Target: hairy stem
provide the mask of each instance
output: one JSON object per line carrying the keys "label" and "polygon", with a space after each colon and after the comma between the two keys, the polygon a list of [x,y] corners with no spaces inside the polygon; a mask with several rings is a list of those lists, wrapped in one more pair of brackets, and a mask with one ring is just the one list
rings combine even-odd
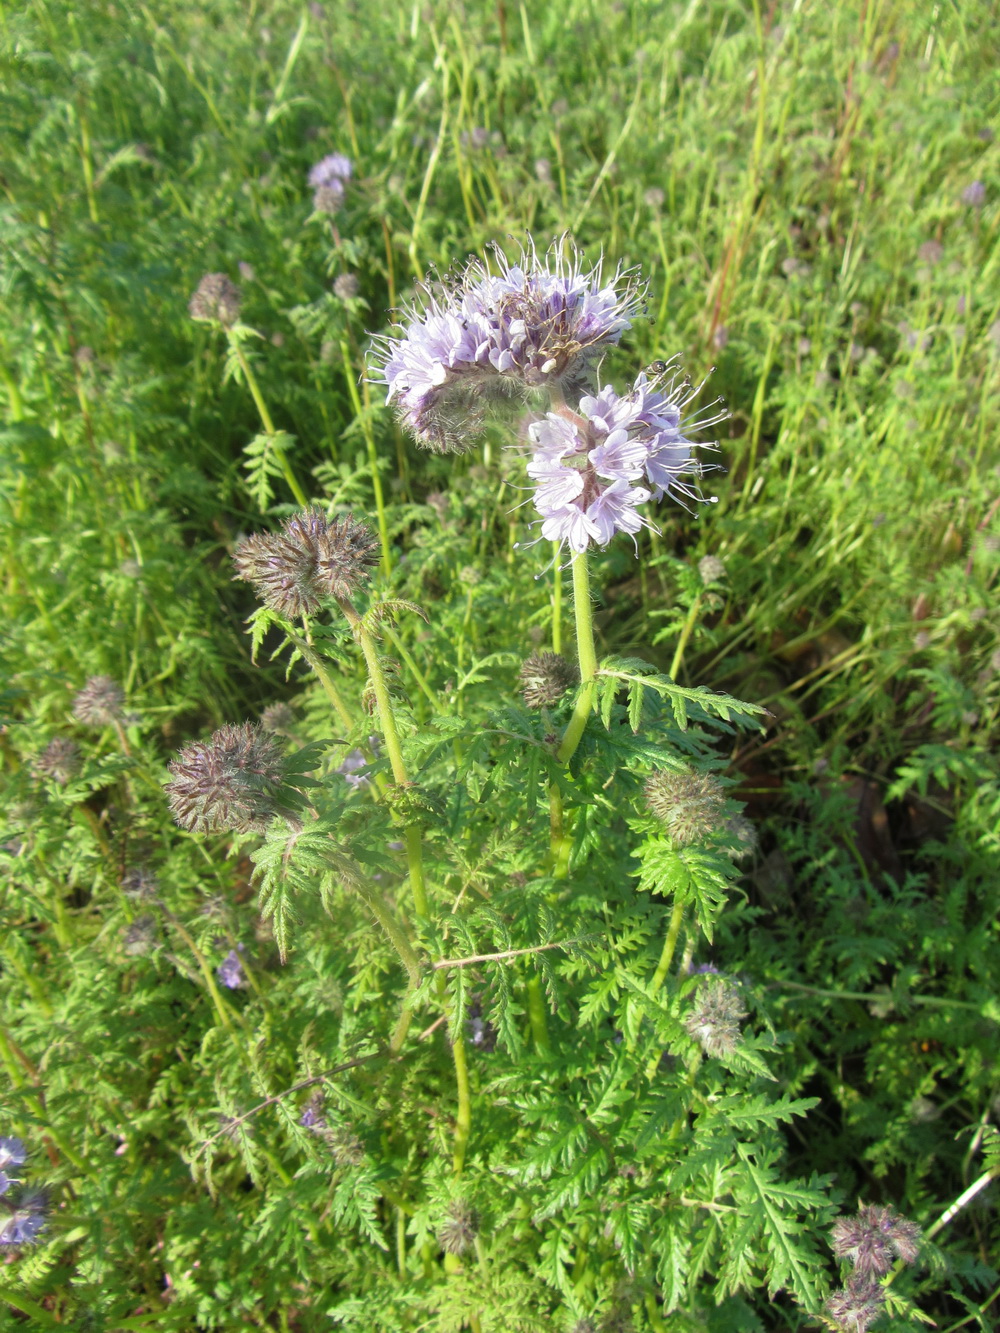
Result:
{"label": "hairy stem", "polygon": [[577,651],[581,681],[580,693],[556,757],[561,764],[567,764],[577,749],[592,711],[596,687],[597,663],[586,553],[577,553],[572,562]]}
{"label": "hairy stem", "polygon": [[683,901],[675,900],[661,956],[651,982],[650,988],[653,993],[657,992],[665,979],[673,958],[682,923],[684,911]]}
{"label": "hairy stem", "polygon": [[544,991],[541,978],[534,976],[527,983],[528,1012],[533,1037],[538,1054],[544,1057],[551,1056],[551,1045],[549,1037]]}
{"label": "hairy stem", "polygon": [[353,728],[354,722],[333,682],[330,674],[322,660],[304,639],[289,630],[288,637],[315,673],[340,720],[349,733]]}
{"label": "hairy stem", "polygon": [[471,1101],[465,1041],[464,1035],[460,1033],[453,1039],[452,1048],[456,1078],[458,1103],[457,1107],[453,1158],[454,1174],[461,1175],[464,1165],[466,1152],[471,1130]]}
{"label": "hairy stem", "polygon": [[360,880],[355,885],[372,913],[384,929],[397,953],[408,975],[408,984],[404,1002],[404,1006],[390,1042],[390,1052],[395,1055],[401,1049],[411,1022],[412,1012],[407,1006],[407,1001],[420,982],[420,965],[402,924],[389,908],[380,894],[370,885]]}
{"label": "hairy stem", "polygon": [[668,674],[672,680],[676,680],[683,658],[684,654],[697,620],[698,613],[701,607],[702,599],[699,594],[695,599],[687,615],[671,664]]}

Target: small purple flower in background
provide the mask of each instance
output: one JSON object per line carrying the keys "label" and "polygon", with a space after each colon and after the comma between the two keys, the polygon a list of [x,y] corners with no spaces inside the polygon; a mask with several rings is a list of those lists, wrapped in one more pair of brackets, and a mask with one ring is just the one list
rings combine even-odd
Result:
{"label": "small purple flower in background", "polygon": [[420,299],[398,333],[376,339],[374,374],[387,385],[387,402],[394,402],[403,425],[415,436],[419,444],[439,452],[459,452],[470,448],[483,425],[483,408],[487,403],[532,389],[581,382],[601,352],[618,342],[639,312],[646,288],[634,271],[619,267],[613,275],[604,275],[602,260],[586,269],[581,252],[561,239],[540,259],[530,240],[513,263],[494,245],[499,274],[491,274],[482,260],[473,257],[463,270],[436,284],[419,284]]}
{"label": "small purple flower in background", "polygon": [[[245,976],[241,959],[236,949],[230,951],[216,970],[216,974],[220,982],[229,989],[236,989],[245,985]],[[238,949],[244,948],[241,944]]]}
{"label": "small purple flower in background", "polygon": [[342,154],[334,153],[325,157],[311,168],[307,181],[314,192],[314,206],[317,212],[334,213],[342,206],[346,183],[352,178],[353,168],[351,160]]}
{"label": "small purple flower in background", "polygon": [[369,779],[362,770],[367,769],[368,761],[360,749],[356,749],[347,754],[337,771],[351,787],[356,788],[369,785]]}
{"label": "small purple flower in background", "polygon": [[26,1160],[27,1154],[24,1142],[18,1137],[0,1137],[0,1168],[5,1168],[10,1165],[17,1166],[23,1165]]}
{"label": "small purple flower in background", "polygon": [[46,1199],[44,1193],[36,1192],[29,1195],[23,1195],[0,1226],[0,1246],[12,1248],[34,1243],[45,1224],[44,1217]]}
{"label": "small purple flower in background", "polygon": [[961,198],[961,202],[967,206],[975,208],[979,208],[984,204],[986,192],[984,184],[978,180],[974,180],[962,191]]}
{"label": "small purple flower in background", "polygon": [[[542,519],[542,537],[581,553],[592,543],[604,547],[619,530],[634,535],[650,522],[636,512],[638,506],[670,492],[696,501],[703,497],[680,478],[702,475],[706,468],[692,456],[693,442],[682,433],[681,408],[694,394],[681,397],[690,386],[673,378],[665,392],[661,391],[662,379],[638,376],[631,391],[622,397],[608,386],[580,400],[579,413],[551,413],[528,429],[536,453],[526,469],[537,485],[533,502]],[[724,413],[695,425],[704,426],[726,418]]]}

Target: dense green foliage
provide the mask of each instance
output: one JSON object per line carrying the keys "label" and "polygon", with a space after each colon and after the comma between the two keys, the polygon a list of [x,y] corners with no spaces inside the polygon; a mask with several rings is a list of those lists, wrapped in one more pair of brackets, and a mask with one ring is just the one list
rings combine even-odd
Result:
{"label": "dense green foliage", "polygon": [[[49,1191],[38,1243],[3,1250],[0,1327],[122,1329],[740,1330],[834,1328],[824,1303],[845,1276],[827,1244],[833,1218],[882,1203],[923,1227],[919,1258],[888,1278],[886,1327],[990,1330],[998,1311],[1000,1050],[1000,616],[1000,417],[995,5],[659,2],[250,5],[33,0],[0,13],[2,680],[0,879],[0,1132],[27,1144],[22,1187]],[[541,244],[569,230],[588,251],[642,266],[651,308],[601,369],[616,384],[673,353],[729,405],[709,507],[657,509],[658,527],[590,559],[600,673],[593,715],[568,766],[554,754],[576,696],[539,711],[522,703],[517,670],[534,649],[574,652],[573,600],[529,526],[523,464],[498,426],[471,455],[440,458],[416,450],[362,374],[366,348],[421,275],[529,231]],[[399,783],[359,641],[333,603],[304,630],[259,607],[230,558],[247,533],[277,529],[302,499],[367,518],[382,536],[381,563],[357,601],[383,660],[411,786]],[[177,829],[162,787],[178,748],[287,702],[282,768],[299,812],[239,836]],[[680,765],[725,779],[725,819],[744,811],[759,835],[750,852],[723,831],[685,844],[648,812],[643,783]],[[205,272],[226,272],[243,289],[242,322],[231,331],[189,318],[187,301]],[[743,1034],[709,1051],[691,1019],[716,983],[693,968],[711,964],[727,977]],[[337,213],[313,212],[308,169],[333,150],[351,157],[355,172]],[[98,674],[123,687],[124,715],[85,723],[74,698]],[[338,771],[353,750],[367,757],[367,784]],[[415,843],[422,842],[427,904],[414,899]],[[79,748],[62,766],[39,756],[61,738]]]}

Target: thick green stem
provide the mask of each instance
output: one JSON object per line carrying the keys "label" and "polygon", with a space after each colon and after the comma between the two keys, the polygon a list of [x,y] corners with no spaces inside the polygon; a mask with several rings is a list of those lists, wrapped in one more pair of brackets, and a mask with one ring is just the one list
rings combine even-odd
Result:
{"label": "thick green stem", "polygon": [[458,1102],[454,1140],[453,1166],[456,1175],[460,1175],[463,1169],[467,1147],[471,1131],[471,1100],[464,1034],[459,1033],[453,1041],[453,1056],[456,1078]]}
{"label": "thick green stem", "polygon": [[386,904],[377,890],[362,882],[358,882],[357,887],[372,913],[382,926],[394,947],[408,975],[408,984],[404,1002],[404,1006],[390,1042],[390,1052],[395,1055],[401,1049],[411,1022],[412,1012],[406,1004],[410,996],[420,983],[420,967],[419,962],[402,925]]}
{"label": "thick green stem", "polygon": [[546,1008],[542,981],[538,976],[534,976],[527,983],[528,1012],[533,1037],[538,1054],[545,1057],[551,1056],[551,1047],[548,1030]]}
{"label": "thick green stem", "polygon": [[562,650],[562,595],[563,587],[562,570],[559,565],[560,547],[555,543],[554,563],[553,568],[554,578],[552,604],[552,636],[553,652],[560,654]]}
{"label": "thick green stem", "polygon": [[675,900],[664,945],[658,965],[651,982],[650,988],[653,993],[657,992],[665,979],[673,958],[683,919],[684,905],[680,900]]}
{"label": "thick green stem", "polygon": [[577,650],[581,681],[580,693],[556,757],[559,763],[567,764],[577,749],[592,711],[596,687],[597,665],[586,553],[577,553],[572,561]]}
{"label": "thick green stem", "polygon": [[[277,433],[255,376],[242,348],[229,329],[226,336],[238,361],[245,380],[253,398],[265,432],[270,437],[274,437]],[[279,449],[278,454],[279,463],[284,477],[297,502],[305,508],[308,502],[283,451]]]}

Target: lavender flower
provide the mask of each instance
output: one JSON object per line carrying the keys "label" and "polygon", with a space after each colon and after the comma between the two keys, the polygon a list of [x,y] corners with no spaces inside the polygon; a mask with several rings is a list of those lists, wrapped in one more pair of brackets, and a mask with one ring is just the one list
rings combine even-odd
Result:
{"label": "lavender flower", "polygon": [[600,353],[618,342],[639,311],[645,287],[633,270],[618,269],[606,277],[601,260],[588,269],[575,246],[564,254],[562,238],[540,260],[531,241],[512,264],[496,245],[493,249],[500,272],[493,276],[481,259],[471,258],[465,269],[436,285],[420,284],[420,300],[400,333],[376,340],[374,374],[387,385],[387,401],[394,402],[402,422],[422,446],[444,453],[468,450],[482,426],[484,406],[488,401],[550,385],[581,383]]}
{"label": "lavender flower", "polygon": [[319,1132],[327,1128],[328,1123],[322,1112],[324,1099],[321,1091],[313,1094],[305,1105],[299,1119],[299,1124],[314,1131]]}
{"label": "lavender flower", "polygon": [[236,989],[245,985],[245,976],[241,959],[236,949],[230,951],[216,969],[216,976],[223,985],[230,989]]}
{"label": "lavender flower", "polygon": [[314,207],[318,212],[335,213],[343,203],[346,183],[352,178],[353,168],[351,160],[342,154],[334,153],[325,157],[311,168],[307,181],[314,192]]}
{"label": "lavender flower", "polygon": [[532,709],[556,704],[579,679],[579,670],[558,653],[533,653],[522,665],[519,672],[519,679],[525,704]]}
{"label": "lavender flower", "polygon": [[194,832],[237,831],[261,831],[280,810],[283,783],[282,756],[278,742],[253,724],[228,725],[215,732],[209,742],[195,742],[184,749],[169,766],[171,780],[165,786],[174,820],[182,827]]}
{"label": "lavender flower", "polygon": [[362,770],[367,769],[368,761],[360,749],[355,749],[347,754],[337,771],[353,789],[369,785],[369,779]]}
{"label": "lavender flower", "polygon": [[978,208],[982,206],[985,200],[986,192],[984,184],[979,180],[974,180],[962,191],[961,198],[962,203],[970,207]]}
{"label": "lavender flower", "polygon": [[379,540],[371,528],[348,513],[330,522],[320,509],[310,508],[285,520],[279,533],[258,533],[241,542],[234,555],[235,577],[252,583],[264,603],[288,619],[316,613],[324,596],[347,598],[365,583],[378,560]]}
{"label": "lavender flower", "polygon": [[121,719],[125,696],[121,688],[111,677],[104,675],[89,677],[84,686],[74,698],[72,711],[77,720],[88,725],[99,726],[110,725]]}
{"label": "lavender flower", "polygon": [[80,751],[73,741],[63,737],[54,737],[34,761],[35,772],[49,778],[60,785],[66,785],[80,770]]}
{"label": "lavender flower", "polygon": [[[528,429],[536,451],[526,470],[537,486],[532,501],[542,518],[541,537],[568,546],[575,553],[583,553],[592,542],[604,547],[619,530],[633,536],[650,523],[636,511],[638,506],[669,493],[697,500],[703,497],[680,478],[686,475],[701,475],[705,467],[692,456],[692,442],[682,433],[681,408],[693,395],[681,399],[687,386],[673,378],[666,392],[661,392],[662,379],[642,373],[629,393],[620,397],[610,386],[580,400],[579,413],[551,413]],[[719,416],[696,424],[707,425],[724,418]]]}
{"label": "lavender flower", "polygon": [[188,309],[192,319],[204,322],[217,322],[225,328],[231,327],[238,321],[241,304],[241,295],[238,287],[223,273],[213,273],[203,276],[189,302]]}
{"label": "lavender flower", "polygon": [[23,1165],[26,1160],[27,1154],[24,1143],[19,1137],[0,1137],[0,1168],[5,1168],[10,1165],[17,1166]]}
{"label": "lavender flower", "polygon": [[34,1243],[45,1224],[44,1213],[47,1197],[41,1192],[22,1195],[0,1226],[0,1246],[12,1248]]}
{"label": "lavender flower", "polygon": [[887,1206],[863,1205],[856,1216],[836,1219],[831,1234],[831,1245],[837,1257],[852,1259],[858,1276],[867,1279],[883,1276],[889,1272],[897,1258],[907,1263],[913,1262],[918,1254],[918,1243],[921,1233],[919,1226],[902,1217]]}

